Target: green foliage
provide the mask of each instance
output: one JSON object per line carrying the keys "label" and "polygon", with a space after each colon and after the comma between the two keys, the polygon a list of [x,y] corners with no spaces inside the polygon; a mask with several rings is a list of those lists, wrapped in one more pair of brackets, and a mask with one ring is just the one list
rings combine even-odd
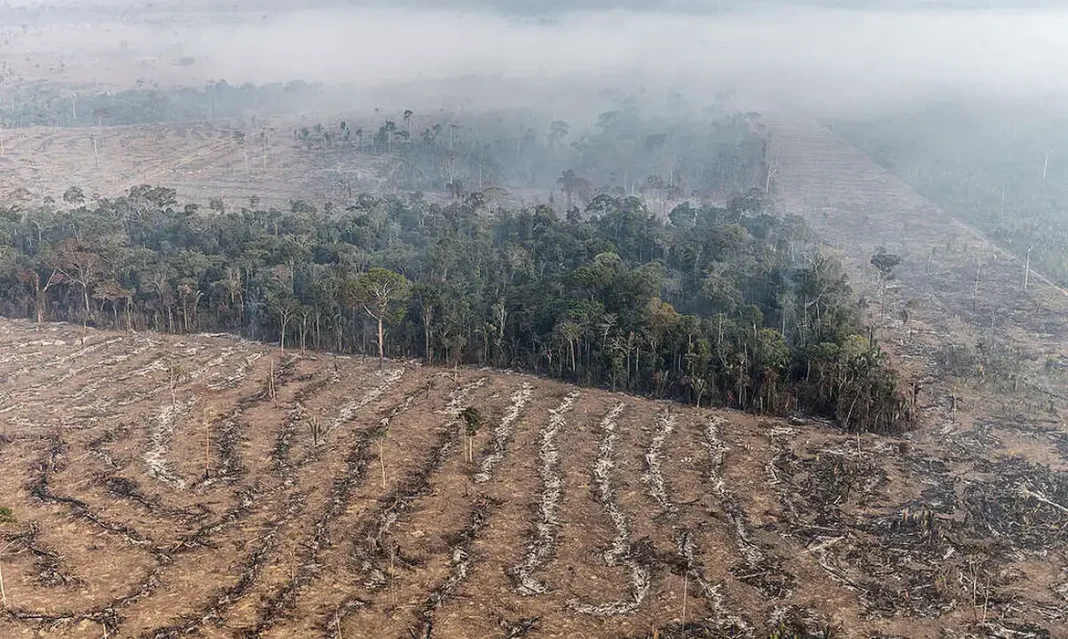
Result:
{"label": "green foliage", "polygon": [[10,507],[4,507],[0,506],[0,525],[15,523],[17,521]]}
{"label": "green foliage", "polygon": [[876,253],[872,257],[870,262],[879,272],[881,277],[885,280],[893,279],[893,269],[902,262],[900,257],[892,253],[888,253],[885,247],[879,246]]}
{"label": "green foliage", "polygon": [[403,275],[380,267],[374,267],[349,283],[347,291],[349,299],[352,304],[363,306],[367,313],[376,319],[380,318],[388,322],[398,321],[404,317],[406,310],[405,305],[411,293],[411,284]]}
{"label": "green foliage", "polygon": [[474,437],[477,433],[484,423],[484,418],[480,411],[474,407],[468,406],[463,409],[460,414],[461,419],[465,427],[466,434],[470,437]]}
{"label": "green foliage", "polygon": [[446,204],[431,203],[419,196],[356,195],[353,206],[321,212],[297,201],[287,209],[185,210],[169,189],[137,187],[123,197],[98,200],[69,209],[0,210],[0,312],[12,316],[87,321],[101,327],[182,332],[223,330],[284,345],[287,334],[312,349],[425,358],[439,363],[507,367],[580,383],[709,405],[713,404],[773,415],[807,412],[833,417],[851,429],[890,430],[907,424],[908,416],[885,357],[862,338],[853,295],[840,263],[809,246],[810,235],[796,218],[774,216],[758,192],[750,192],[722,207],[688,204],[667,223],[636,197],[597,196],[579,219],[561,220],[546,206],[488,211],[471,198]]}

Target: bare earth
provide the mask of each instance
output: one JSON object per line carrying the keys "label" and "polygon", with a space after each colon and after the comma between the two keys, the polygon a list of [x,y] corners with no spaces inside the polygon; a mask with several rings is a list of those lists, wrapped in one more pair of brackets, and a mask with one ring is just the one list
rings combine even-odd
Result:
{"label": "bare earth", "polygon": [[[0,195],[7,201],[38,201],[49,196],[58,201],[69,186],[80,186],[86,195],[119,196],[137,184],[160,185],[177,189],[179,201],[207,205],[209,198],[220,197],[228,209],[241,210],[253,195],[260,198],[262,206],[288,208],[290,200],[301,199],[319,205],[326,201],[341,202],[362,190],[371,189],[378,185],[377,174],[387,169],[378,158],[361,155],[359,160],[301,147],[293,140],[291,123],[281,121],[266,123],[275,128],[265,148],[258,135],[265,123],[261,119],[254,128],[250,122],[208,123],[197,122],[144,125],[65,128],[34,127],[3,130],[4,152],[0,157]],[[233,133],[245,132],[246,142],[237,142]]]}
{"label": "bare earth", "polygon": [[[808,215],[850,263],[880,325],[876,335],[912,378],[923,380],[921,429],[906,438],[853,437],[817,423],[787,423],[574,387],[526,375],[486,370],[445,370],[418,364],[292,353],[228,337],[108,333],[0,320],[0,505],[11,507],[16,522],[0,525],[0,561],[7,604],[0,615],[0,637],[597,637],[766,636],[782,622],[817,633],[825,623],[845,637],[1066,637],[1068,625],[1068,432],[1063,423],[1065,385],[1049,362],[1063,357],[1068,297],[1038,279],[1022,292],[1022,267],[813,124],[797,118],[767,119],[782,160],[777,185],[783,207]],[[1014,346],[1025,360],[1019,380],[953,380],[940,369],[939,348],[986,335]],[[866,266],[877,239],[906,258],[884,301]],[[467,460],[459,412],[469,405],[486,415]],[[917,300],[907,323],[897,313],[911,299]]]}

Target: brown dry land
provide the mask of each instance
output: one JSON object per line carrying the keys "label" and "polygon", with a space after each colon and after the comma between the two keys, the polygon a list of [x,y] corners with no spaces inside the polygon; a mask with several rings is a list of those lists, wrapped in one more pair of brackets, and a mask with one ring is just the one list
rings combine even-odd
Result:
{"label": "brown dry land", "polygon": [[[810,121],[769,115],[782,208],[805,214],[847,261],[879,324],[877,336],[910,377],[921,381],[922,428],[905,438],[850,437],[819,423],[790,423],[662,403],[500,371],[439,369],[401,362],[291,353],[229,337],[106,333],[16,321],[0,321],[0,506],[10,507],[16,521],[0,525],[0,558],[6,603],[0,615],[0,637],[629,637],[768,636],[781,621],[818,633],[827,624],[843,637],[1068,637],[1068,434],[1064,383],[1056,372],[1065,350],[1068,296],[1037,278],[1022,291],[1022,266]],[[1016,349],[1023,364],[1014,380],[949,376],[942,366],[942,346],[982,338]],[[882,295],[866,264],[878,243],[903,256],[897,281]],[[466,457],[460,410],[476,406],[486,418]],[[222,131],[203,147],[233,156],[232,140]],[[211,160],[207,150],[184,167]]]}
{"label": "brown dry land", "polygon": [[[782,423],[570,386],[524,375],[482,370],[450,371],[397,362],[293,353],[223,336],[170,336],[89,332],[83,342],[77,326],[0,322],[0,493],[18,521],[2,526],[2,564],[7,606],[0,618],[0,637],[120,637],[560,637],[677,636],[678,625],[765,637],[782,614],[841,627],[842,636],[930,636],[995,628],[1063,629],[1068,579],[1064,569],[1067,475],[1007,454],[985,463],[978,434],[929,447],[927,433],[907,441],[843,435],[823,425]],[[459,411],[470,405],[486,416],[467,462]]]}

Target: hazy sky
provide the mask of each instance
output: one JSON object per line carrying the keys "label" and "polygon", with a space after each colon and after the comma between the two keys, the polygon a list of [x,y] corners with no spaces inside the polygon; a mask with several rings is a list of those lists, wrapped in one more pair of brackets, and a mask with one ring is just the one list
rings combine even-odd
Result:
{"label": "hazy sky", "polygon": [[1065,0],[2,0],[0,6],[30,6],[135,7],[152,10],[162,8],[171,9],[184,6],[210,6],[222,9],[230,9],[236,6],[245,9],[294,9],[311,7],[344,7],[439,8],[446,7],[452,10],[474,9],[516,14],[542,14],[575,11],[626,9],[665,12],[710,13],[742,8],[750,8],[757,4],[802,7],[818,7],[861,10],[968,9],[984,10],[993,9],[1051,8],[1066,6]]}
{"label": "hazy sky", "polygon": [[[707,93],[730,86],[749,96],[785,101],[824,111],[885,108],[959,96],[1063,98],[1068,92],[1068,8],[1062,3],[1021,0],[868,1],[796,0],[790,6],[746,3],[746,9],[716,13],[715,8],[737,6],[729,0],[665,0],[628,3],[646,10],[600,9],[621,4],[604,0],[467,0],[460,2],[320,2],[317,9],[293,9],[302,3],[258,0],[226,19],[206,14],[200,7],[234,7],[235,2],[183,2],[181,15],[168,23],[164,11],[125,11],[121,20],[106,16],[106,25],[56,21],[52,27],[20,37],[12,46],[24,53],[92,47],[117,48],[118,40],[127,40],[139,55],[187,53],[231,83],[302,79],[362,86],[432,80],[470,74],[546,83],[558,78],[594,86],[613,85],[661,90],[676,87]],[[77,5],[131,6],[123,0],[62,0]],[[1026,6],[1047,8],[980,10],[976,6]],[[541,16],[529,16],[521,8],[541,6]],[[554,4],[572,8],[564,13],[545,13]],[[826,8],[834,4],[852,6],[850,10]]]}

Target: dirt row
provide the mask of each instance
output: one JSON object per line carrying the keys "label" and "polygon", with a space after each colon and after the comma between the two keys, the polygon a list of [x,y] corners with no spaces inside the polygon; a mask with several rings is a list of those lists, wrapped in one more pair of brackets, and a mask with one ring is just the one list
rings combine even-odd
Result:
{"label": "dirt row", "polygon": [[[0,404],[0,496],[16,520],[0,526],[0,555],[8,604],[0,616],[0,636],[119,637],[385,637],[764,636],[772,632],[823,632],[832,627],[845,636],[929,636],[999,627],[1042,633],[1060,625],[1066,606],[1064,476],[1020,463],[990,465],[961,483],[942,462],[900,440],[847,437],[821,424],[790,424],[583,389],[507,372],[438,369],[323,354],[288,352],[217,336],[164,337],[90,332],[82,344],[78,327],[0,321],[0,376],[6,396],[30,399]],[[72,398],[106,368],[113,383],[99,383],[94,395],[112,411],[107,419],[66,415]],[[463,419],[468,407],[481,412],[482,426],[471,432]]]}

